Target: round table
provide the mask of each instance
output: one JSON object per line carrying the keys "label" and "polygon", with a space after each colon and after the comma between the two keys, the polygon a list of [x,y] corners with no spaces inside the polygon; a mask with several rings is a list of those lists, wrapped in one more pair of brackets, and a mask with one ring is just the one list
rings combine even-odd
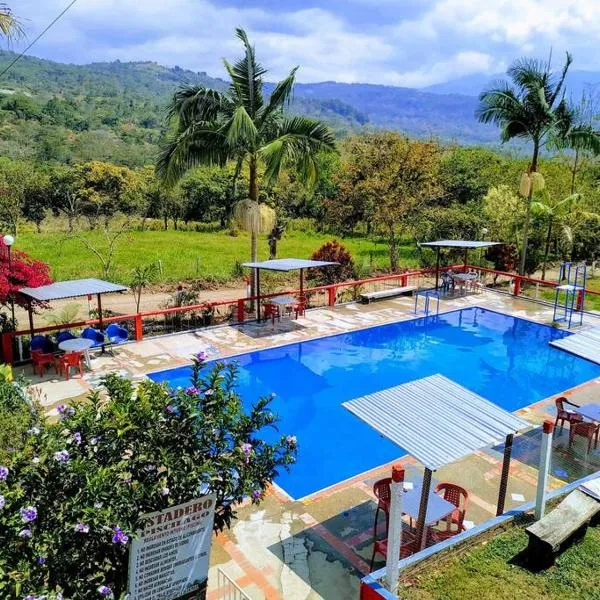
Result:
{"label": "round table", "polygon": [[86,364],[86,366],[91,370],[91,363],[89,353],[89,349],[94,345],[94,341],[89,339],[83,338],[72,338],[74,339],[65,340],[58,345],[59,349],[64,351],[68,353],[71,352],[83,352]]}

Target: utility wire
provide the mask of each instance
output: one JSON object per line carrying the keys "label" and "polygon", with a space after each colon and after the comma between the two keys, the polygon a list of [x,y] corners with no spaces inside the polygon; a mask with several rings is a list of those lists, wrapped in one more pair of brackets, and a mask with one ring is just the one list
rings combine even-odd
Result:
{"label": "utility wire", "polygon": [[76,0],[72,0],[48,25],[17,57],[0,73],[0,78],[4,76],[34,45],[34,44],[38,42],[62,16],[78,1]]}

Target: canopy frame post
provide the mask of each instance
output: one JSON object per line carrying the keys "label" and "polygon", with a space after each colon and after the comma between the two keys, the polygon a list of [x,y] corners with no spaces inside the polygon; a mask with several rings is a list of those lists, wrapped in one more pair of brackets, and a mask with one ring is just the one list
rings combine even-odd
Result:
{"label": "canopy frame post", "polygon": [[425,468],[423,478],[423,482],[417,524],[416,542],[418,550],[424,549],[426,545],[427,532],[426,521],[426,516],[427,512],[429,495],[431,487],[432,474],[432,470],[428,468]]}
{"label": "canopy frame post", "polygon": [[97,294],[98,317],[100,331],[101,330],[103,330],[103,318],[102,309],[101,294]]}
{"label": "canopy frame post", "polygon": [[510,466],[514,434],[509,434],[506,438],[505,442],[501,478],[500,482],[496,516],[501,516],[504,512]]}
{"label": "canopy frame post", "polygon": [[468,260],[468,248],[465,248],[464,253],[464,266],[463,264],[464,272],[468,271],[467,270]]}
{"label": "canopy frame post", "polygon": [[256,297],[256,319],[260,324],[261,318],[261,308],[260,285],[260,269],[255,267],[254,271],[255,275]]}
{"label": "canopy frame post", "polygon": [[30,299],[27,304],[28,317],[29,319],[30,335],[33,339],[34,332],[33,313],[32,303]]}
{"label": "canopy frame post", "polygon": [[304,269],[301,268],[300,271],[300,293],[301,297],[303,296],[304,284]]}
{"label": "canopy frame post", "polygon": [[436,247],[436,270],[435,289],[437,290],[439,286],[440,263],[440,247]]}

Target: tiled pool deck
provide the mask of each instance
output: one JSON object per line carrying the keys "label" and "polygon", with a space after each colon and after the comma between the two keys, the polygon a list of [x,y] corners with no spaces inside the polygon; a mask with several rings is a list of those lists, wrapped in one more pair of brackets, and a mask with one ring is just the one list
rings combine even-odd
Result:
{"label": "tiled pool deck", "polygon": [[[217,537],[212,550],[208,600],[216,600],[220,594],[212,585],[216,580],[216,568],[221,568],[250,598],[275,600],[358,599],[358,579],[367,572],[372,549],[372,528],[375,506],[371,489],[373,481],[389,474],[389,464],[299,501],[292,501],[274,487],[260,507],[241,506],[232,529]],[[119,347],[113,355],[100,355],[93,359],[93,372],[66,382],[47,375],[43,382],[34,381],[50,414],[60,402],[86,394],[97,385],[103,374],[116,371],[137,381],[147,373],[189,363],[190,354],[205,349],[211,357],[226,356],[415,317],[412,299],[402,298],[366,305],[352,304],[311,311],[297,321],[223,327],[147,340]],[[435,473],[435,480],[453,481],[470,491],[470,503],[467,519],[476,525],[494,516],[502,457],[502,447],[478,452]],[[534,499],[539,451],[539,432],[515,437],[507,509]],[[543,323],[551,323],[553,311],[547,306],[491,292],[441,301],[441,310],[445,311],[477,305]],[[577,443],[572,452],[567,449],[567,430],[555,436],[551,485],[555,487],[600,469],[600,451],[593,452],[586,458],[582,441]],[[534,425],[555,414],[553,397],[518,412]],[[566,393],[578,403],[598,399],[600,382],[598,378]],[[408,480],[419,480],[421,468],[413,459],[403,458]],[[587,318],[588,322],[598,326],[600,320]]]}

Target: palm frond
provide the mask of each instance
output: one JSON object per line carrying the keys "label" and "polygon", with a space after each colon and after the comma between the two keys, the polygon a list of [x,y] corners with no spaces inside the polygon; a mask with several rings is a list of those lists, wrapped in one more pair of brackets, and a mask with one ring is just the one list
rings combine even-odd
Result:
{"label": "palm frond", "polygon": [[222,127],[222,131],[226,138],[228,143],[232,148],[242,146],[252,148],[256,141],[258,134],[256,126],[243,105],[239,105],[235,110],[230,120]]}
{"label": "palm frond", "polygon": [[5,3],[0,2],[0,33],[9,40],[20,38],[24,36],[24,31],[19,20]]}
{"label": "palm frond", "polygon": [[172,187],[188,170],[200,165],[215,165],[224,166],[231,153],[219,128],[213,123],[194,123],[164,144],[157,159],[156,172],[159,177],[167,187]]}
{"label": "palm frond", "polygon": [[298,67],[295,67],[286,78],[279,82],[271,94],[268,102],[259,114],[259,119],[261,123],[266,121],[275,111],[282,110],[290,102],[295,82],[295,78]]}
{"label": "palm frond", "polygon": [[563,89],[568,71],[573,61],[572,55],[568,52],[566,52],[566,59],[562,69],[558,81],[554,85],[554,91],[551,95],[549,100],[550,106],[553,106],[556,101],[561,93]]}
{"label": "palm frond", "polygon": [[179,118],[182,124],[182,129],[188,126],[192,123],[200,121],[213,121],[217,119],[220,112],[226,111],[231,105],[231,100],[224,94],[216,90],[202,86],[182,86],[175,93],[167,109],[167,115],[170,120],[175,117]]}

